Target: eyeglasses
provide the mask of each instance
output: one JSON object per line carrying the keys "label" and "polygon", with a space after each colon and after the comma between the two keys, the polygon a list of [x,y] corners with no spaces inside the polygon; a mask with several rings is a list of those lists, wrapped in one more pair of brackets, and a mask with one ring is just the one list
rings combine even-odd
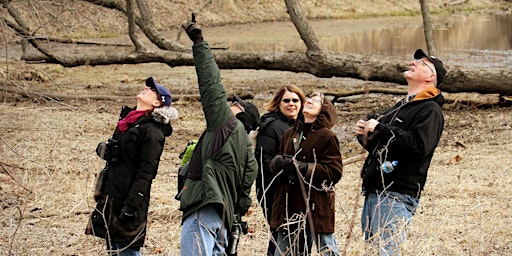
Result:
{"label": "eyeglasses", "polygon": [[285,103],[290,103],[290,101],[294,103],[297,103],[301,100],[297,98],[291,98],[289,99],[283,99],[281,100]]}
{"label": "eyeglasses", "polygon": [[421,59],[416,59],[415,62],[422,65],[426,66],[432,73],[436,74],[436,72],[426,63]]}
{"label": "eyeglasses", "polygon": [[310,101],[316,103],[322,104],[322,101],[316,98],[312,98],[308,97],[307,99],[306,97],[306,101]]}

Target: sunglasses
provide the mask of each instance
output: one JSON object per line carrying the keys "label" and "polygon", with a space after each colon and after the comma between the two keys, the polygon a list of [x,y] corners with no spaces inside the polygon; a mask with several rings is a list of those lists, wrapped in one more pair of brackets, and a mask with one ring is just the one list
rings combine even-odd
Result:
{"label": "sunglasses", "polygon": [[283,99],[281,100],[285,103],[290,103],[290,101],[294,103],[297,103],[301,100],[296,98],[291,98],[289,99]]}

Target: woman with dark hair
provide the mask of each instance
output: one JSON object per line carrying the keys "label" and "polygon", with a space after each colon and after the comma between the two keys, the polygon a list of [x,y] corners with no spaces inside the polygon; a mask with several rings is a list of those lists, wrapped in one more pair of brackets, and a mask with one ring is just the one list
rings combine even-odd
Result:
{"label": "woman with dark hair", "polygon": [[[258,201],[269,224],[272,210],[272,205],[274,201],[275,188],[272,184],[274,176],[269,169],[269,165],[272,159],[278,153],[281,139],[284,132],[293,125],[298,115],[302,110],[305,100],[305,94],[297,86],[291,85],[287,85],[281,87],[275,94],[271,101],[265,104],[266,112],[263,116],[262,115],[255,149],[255,154],[259,169],[256,181],[256,189]],[[267,255],[273,255],[275,250],[275,242],[277,238],[277,233],[271,229],[272,236],[269,240]]]}

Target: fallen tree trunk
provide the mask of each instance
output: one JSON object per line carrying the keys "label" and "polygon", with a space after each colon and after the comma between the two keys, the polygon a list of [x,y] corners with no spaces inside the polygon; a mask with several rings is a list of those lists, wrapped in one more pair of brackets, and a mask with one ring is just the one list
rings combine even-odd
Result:
{"label": "fallen tree trunk", "polygon": [[[400,84],[407,84],[402,74],[408,68],[408,64],[379,59],[369,56],[347,55],[337,55],[329,53],[315,56],[308,56],[303,53],[288,52],[284,53],[264,53],[215,51],[215,57],[220,69],[260,69],[310,73],[318,77],[347,77],[369,81],[390,82]],[[74,67],[84,65],[136,64],[156,62],[164,63],[172,67],[181,66],[193,66],[193,61],[191,53],[176,52],[156,50],[151,52],[137,52],[127,53],[110,51],[93,54],[67,55],[59,55],[58,59],[45,57],[41,55],[25,55],[25,61],[55,63],[68,67]],[[440,88],[446,92],[475,92],[484,94],[495,93],[506,95],[512,95],[512,71],[508,68],[488,68],[484,70],[477,68],[447,67],[447,75],[444,83]]]}

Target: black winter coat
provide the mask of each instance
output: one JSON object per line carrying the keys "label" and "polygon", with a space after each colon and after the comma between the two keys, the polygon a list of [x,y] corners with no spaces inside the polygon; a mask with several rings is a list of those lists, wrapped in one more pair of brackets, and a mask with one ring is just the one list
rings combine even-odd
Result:
{"label": "black winter coat", "polygon": [[[261,117],[261,121],[258,133],[257,141],[255,149],[255,155],[259,168],[258,174],[256,180],[256,192],[258,201],[264,210],[268,223],[270,221],[272,205],[274,201],[275,189],[275,180],[273,186],[269,186],[271,182],[276,175],[270,171],[270,162],[279,152],[280,143],[284,133],[288,128],[292,127],[295,121],[294,119],[290,119],[280,112],[270,112],[265,114]],[[265,194],[265,201],[263,201],[263,197]]]}
{"label": "black winter coat", "polygon": [[[113,138],[117,140],[118,151],[116,155],[117,160],[109,161],[108,166],[110,167],[106,175],[104,190],[107,199],[106,214],[108,232],[103,238],[120,244],[127,245],[134,249],[138,249],[144,244],[151,187],[153,179],[156,177],[160,159],[165,143],[165,137],[171,136],[172,130],[170,119],[173,114],[171,108],[155,108],[151,114],[140,118],[123,133],[116,131]],[[135,216],[132,220],[122,220],[118,218],[125,204],[137,210]],[[119,119],[124,118],[123,113]],[[128,111],[121,112],[127,114]]]}
{"label": "black winter coat", "polygon": [[[444,98],[438,89],[432,87],[417,94],[412,101],[407,102],[403,100],[382,114],[373,134],[369,135],[365,142],[362,136],[358,136],[358,140],[369,153],[362,170],[361,175],[363,182],[363,191],[386,190],[409,195],[419,198],[426,182],[428,171],[432,157],[440,139],[444,125],[444,120],[441,108],[444,102]],[[381,166],[386,161],[398,161],[397,165],[391,173],[383,172]]]}

